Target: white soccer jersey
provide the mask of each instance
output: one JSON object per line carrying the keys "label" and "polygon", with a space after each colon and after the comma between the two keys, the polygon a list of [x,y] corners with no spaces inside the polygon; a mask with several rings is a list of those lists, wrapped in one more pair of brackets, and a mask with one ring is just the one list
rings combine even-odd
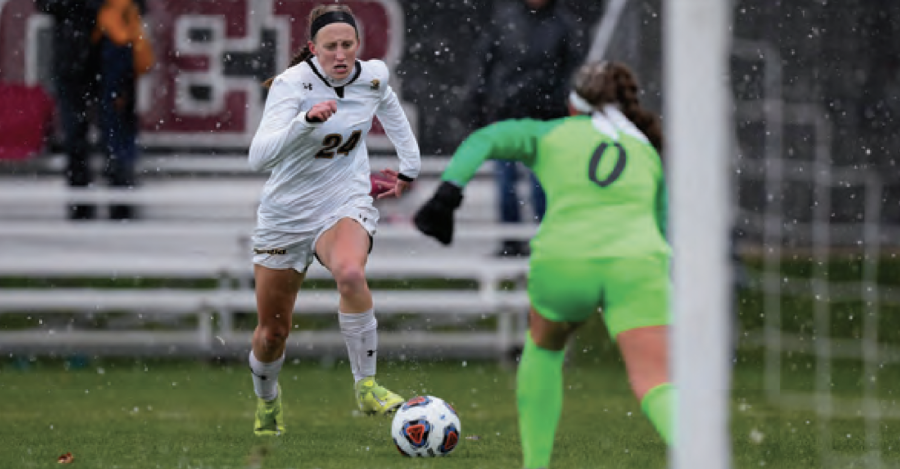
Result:
{"label": "white soccer jersey", "polygon": [[[270,88],[261,122],[250,146],[249,165],[256,171],[272,171],[262,193],[258,213],[258,229],[283,233],[306,233],[314,231],[340,208],[350,204],[371,205],[369,160],[365,140],[373,122],[373,116],[377,116],[400,158],[400,174],[415,179],[420,171],[420,155],[417,142],[397,97],[389,85],[389,72],[382,60],[357,61],[351,76],[340,83],[331,79],[320,69],[317,59],[313,57],[279,74]],[[335,99],[338,109],[325,123],[310,123],[305,120],[306,113],[314,104]]]}

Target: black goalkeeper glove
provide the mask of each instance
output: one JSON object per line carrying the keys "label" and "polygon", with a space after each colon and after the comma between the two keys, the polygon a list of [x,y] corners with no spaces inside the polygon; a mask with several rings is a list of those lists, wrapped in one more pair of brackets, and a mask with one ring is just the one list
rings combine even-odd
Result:
{"label": "black goalkeeper glove", "polygon": [[444,180],[438,188],[432,198],[421,207],[414,217],[414,224],[422,233],[435,238],[444,245],[448,245],[452,242],[454,225],[454,212],[460,205],[463,198],[462,189],[450,182]]}

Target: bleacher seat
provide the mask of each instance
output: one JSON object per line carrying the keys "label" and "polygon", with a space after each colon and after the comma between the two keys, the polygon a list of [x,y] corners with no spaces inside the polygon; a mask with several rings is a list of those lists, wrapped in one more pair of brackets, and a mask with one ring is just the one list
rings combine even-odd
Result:
{"label": "bleacher seat", "polygon": [[[244,353],[250,341],[246,315],[256,312],[249,241],[263,176],[250,174],[184,177],[203,167],[196,157],[187,161],[176,158],[169,161],[143,160],[171,173],[157,173],[138,188],[125,190],[97,186],[83,189],[68,188],[59,176],[6,177],[0,189],[0,277],[40,282],[64,280],[66,286],[0,289],[0,315],[18,313],[47,320],[35,328],[0,331],[0,352],[57,353],[80,351],[108,354],[165,354],[216,355]],[[510,357],[509,352],[521,346],[529,300],[522,286],[527,275],[527,259],[497,259],[489,256],[502,237],[531,238],[536,225],[504,226],[493,222],[495,185],[481,177],[472,183],[459,216],[456,242],[448,248],[420,234],[408,223],[412,212],[432,194],[444,162],[429,161],[415,190],[398,200],[378,201],[382,216],[366,275],[375,284],[427,281],[412,291],[372,287],[379,317],[406,321],[402,330],[384,330],[379,345],[386,353]],[[63,206],[73,202],[107,203],[120,202],[140,204],[145,217],[127,222],[104,221],[72,222],[63,217]],[[292,332],[288,347],[294,352],[318,355],[346,353],[340,334],[333,330]],[[333,288],[302,288],[294,311],[299,315],[334,315],[339,300]],[[85,328],[86,321],[59,324],[60,313],[78,318],[115,314],[118,322],[108,329]],[[331,277],[327,270],[314,263],[306,277],[317,282]],[[144,288],[131,284],[148,279],[165,281],[165,287]],[[142,328],[142,320],[151,319],[172,326],[157,330]],[[106,279],[109,287],[72,279]],[[389,162],[379,161],[373,167],[390,167]],[[234,160],[235,169],[246,162]]]}

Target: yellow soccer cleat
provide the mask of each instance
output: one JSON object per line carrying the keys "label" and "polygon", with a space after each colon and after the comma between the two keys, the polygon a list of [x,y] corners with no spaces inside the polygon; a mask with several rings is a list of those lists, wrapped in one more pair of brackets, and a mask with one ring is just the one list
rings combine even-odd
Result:
{"label": "yellow soccer cleat", "polygon": [[280,436],[285,432],[285,428],[283,424],[283,417],[282,394],[281,389],[279,384],[277,397],[273,401],[268,401],[258,398],[257,409],[255,415],[254,433],[258,436]]}
{"label": "yellow soccer cleat", "polygon": [[366,414],[371,415],[377,414],[382,415],[389,415],[394,413],[405,400],[405,399],[377,384],[373,377],[368,377],[359,381],[355,386],[358,406],[361,411]]}

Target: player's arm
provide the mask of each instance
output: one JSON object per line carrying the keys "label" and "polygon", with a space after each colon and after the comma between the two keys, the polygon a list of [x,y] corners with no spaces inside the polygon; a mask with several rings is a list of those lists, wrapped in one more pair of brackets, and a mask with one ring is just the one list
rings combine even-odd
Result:
{"label": "player's arm", "polygon": [[251,143],[249,153],[249,166],[256,171],[263,171],[270,170],[288,155],[286,149],[289,143],[310,133],[316,124],[307,120],[306,112],[299,112],[301,97],[298,88],[279,75],[274,81],[269,91],[262,119]]}
{"label": "player's arm", "polygon": [[537,142],[540,136],[550,124],[535,120],[525,119],[499,122],[477,131],[467,138],[454,154],[442,177],[442,182],[434,195],[416,214],[414,218],[415,226],[425,234],[431,236],[447,246],[453,241],[454,213],[462,201],[462,191],[481,165],[488,159],[520,161],[532,166],[537,156]]}
{"label": "player's arm", "polygon": [[386,66],[380,63],[374,65],[382,68],[381,74],[384,78],[382,83],[383,91],[375,113],[382,125],[387,136],[394,146],[400,161],[399,173],[397,177],[402,181],[411,182],[420,175],[421,159],[419,147],[408,120],[395,93],[387,83],[389,76]]}
{"label": "player's arm", "polygon": [[531,167],[534,163],[537,155],[537,141],[547,126],[547,122],[530,119],[502,121],[480,129],[471,134],[460,146],[454,154],[442,176],[442,181],[448,181],[459,187],[464,187],[476,173],[479,167],[488,159],[515,161],[520,161]]}

